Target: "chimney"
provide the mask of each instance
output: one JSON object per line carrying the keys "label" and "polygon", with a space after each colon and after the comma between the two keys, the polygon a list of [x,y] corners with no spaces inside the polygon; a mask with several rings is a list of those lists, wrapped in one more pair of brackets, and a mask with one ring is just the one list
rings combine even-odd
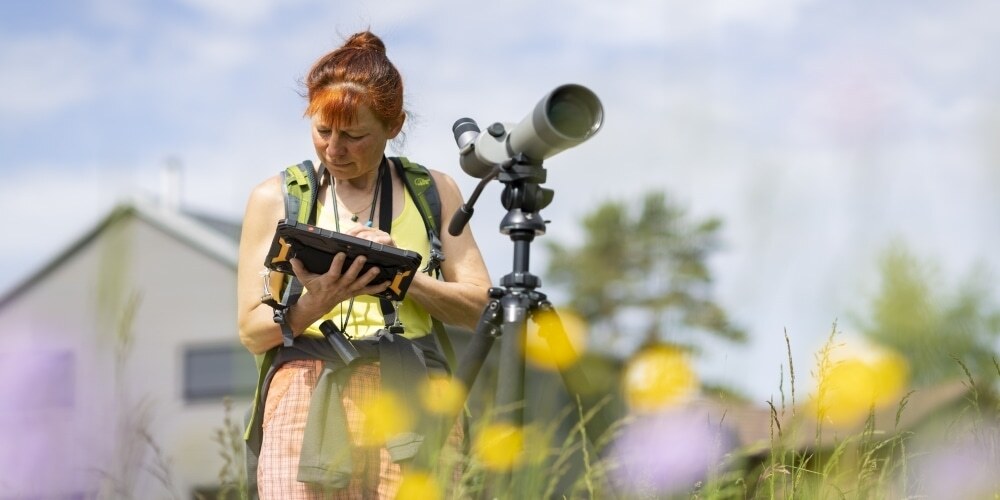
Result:
{"label": "chimney", "polygon": [[173,212],[179,211],[180,206],[181,172],[182,165],[180,160],[175,157],[169,157],[166,161],[165,165],[161,173],[161,189],[160,200],[161,208]]}

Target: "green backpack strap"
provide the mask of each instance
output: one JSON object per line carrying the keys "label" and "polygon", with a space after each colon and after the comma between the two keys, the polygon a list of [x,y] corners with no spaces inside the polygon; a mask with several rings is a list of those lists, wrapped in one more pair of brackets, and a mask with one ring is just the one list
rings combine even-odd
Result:
{"label": "green backpack strap", "polygon": [[[427,265],[422,271],[441,279],[440,265],[445,258],[440,237],[442,207],[438,190],[432,176],[427,168],[404,157],[393,157],[393,162],[397,167],[397,172],[424,221],[430,246],[430,253]],[[452,345],[442,322],[436,318],[432,317],[432,329],[450,367],[456,367],[456,356]]]}
{"label": "green backpack strap", "polygon": [[318,186],[315,169],[311,161],[307,160],[301,163],[287,167],[281,174],[282,184],[284,193],[285,213],[285,219],[294,220],[301,223],[314,224],[315,220],[315,213],[314,208],[317,204]]}
{"label": "green backpack strap", "polygon": [[397,167],[397,171],[425,223],[430,249],[428,264],[422,271],[440,277],[440,264],[445,258],[440,237],[441,219],[441,203],[439,193],[433,178],[427,168],[404,157],[393,157],[394,163]]}
{"label": "green backpack strap", "polygon": [[[292,220],[308,224],[315,224],[315,208],[317,204],[318,192],[318,185],[315,169],[311,161],[307,160],[301,163],[287,167],[281,174],[282,185],[284,193],[285,213],[285,219]],[[289,308],[296,303],[303,291],[303,286],[295,276],[285,276],[280,302],[273,304],[274,310],[274,321],[280,325],[282,332],[284,346],[292,346],[294,334],[286,322],[285,314]]]}

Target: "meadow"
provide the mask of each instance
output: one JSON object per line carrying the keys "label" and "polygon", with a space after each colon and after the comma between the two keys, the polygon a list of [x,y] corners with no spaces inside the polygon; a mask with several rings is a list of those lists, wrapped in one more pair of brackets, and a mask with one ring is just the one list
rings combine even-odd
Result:
{"label": "meadow", "polygon": [[[910,388],[906,364],[896,355],[851,357],[833,329],[824,347],[816,353],[812,373],[818,385],[803,396],[796,386],[796,374],[789,346],[788,365],[778,383],[780,396],[761,411],[746,411],[747,402],[729,401],[700,387],[683,351],[669,348],[651,349],[634,357],[616,380],[617,394],[605,396],[589,407],[578,399],[545,418],[533,418],[520,428],[499,417],[505,409],[486,406],[479,412],[466,410],[469,434],[464,448],[444,447],[429,470],[408,468],[398,499],[470,498],[775,499],[1000,498],[1000,426],[997,419],[1000,407],[994,388],[977,380],[965,369],[966,378],[940,387]],[[216,437],[226,464],[220,472],[220,498],[241,498],[246,479],[242,469],[242,444],[236,423],[228,418]],[[466,400],[462,388],[453,386],[441,397],[424,400],[427,412],[449,415]],[[371,410],[374,434],[395,432],[402,419],[378,419],[374,414],[390,408],[403,413],[388,394]],[[624,413],[596,439],[588,424],[598,411],[611,406]],[[628,382],[634,371],[642,372],[644,383]]]}

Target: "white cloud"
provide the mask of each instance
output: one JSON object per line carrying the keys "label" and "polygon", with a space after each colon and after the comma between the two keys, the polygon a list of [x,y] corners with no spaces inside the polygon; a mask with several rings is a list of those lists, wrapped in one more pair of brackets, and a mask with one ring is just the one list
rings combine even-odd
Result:
{"label": "white cloud", "polygon": [[180,2],[212,19],[226,24],[243,25],[249,25],[265,21],[268,16],[281,7],[290,6],[303,1],[289,0],[180,0]]}
{"label": "white cloud", "polygon": [[33,121],[82,102],[94,96],[98,91],[98,82],[101,69],[105,66],[104,58],[76,37],[66,34],[58,33],[28,38],[6,38],[0,41],[0,112],[9,116],[4,126],[10,126],[12,121]]}
{"label": "white cloud", "polygon": [[589,40],[605,45],[640,45],[667,46],[681,43],[711,39],[721,31],[733,25],[744,25],[753,28],[772,29],[785,27],[790,23],[800,5],[809,0],[775,0],[751,2],[735,0],[726,0],[714,2],[700,2],[649,0],[634,0],[622,2],[566,2],[557,9],[564,13],[580,8],[580,14],[569,16],[566,23],[551,23],[555,26],[564,25],[564,32],[558,34],[574,40]]}
{"label": "white cloud", "polygon": [[[1000,13],[1000,4],[986,0],[967,0],[946,5],[940,4],[926,10],[914,10],[902,17],[896,32],[900,37],[886,36],[886,43],[899,49],[912,64],[921,70],[921,77],[934,79],[959,77],[970,72],[981,72],[995,58],[996,48],[1000,42],[1000,34],[995,27],[995,20]],[[983,82],[970,82],[966,83],[996,84],[997,80],[993,78]],[[893,37],[897,43],[892,43]]]}
{"label": "white cloud", "polygon": [[88,0],[89,7],[88,12],[92,19],[100,25],[113,29],[131,31],[145,26],[150,20],[150,13],[148,9],[144,9],[142,3],[131,0]]}

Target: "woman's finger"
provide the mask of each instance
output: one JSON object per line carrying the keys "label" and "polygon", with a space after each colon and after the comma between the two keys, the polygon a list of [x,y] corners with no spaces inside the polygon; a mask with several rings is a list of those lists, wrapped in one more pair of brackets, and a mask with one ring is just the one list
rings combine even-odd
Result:
{"label": "woman's finger", "polygon": [[359,292],[359,295],[374,295],[383,291],[387,289],[390,284],[390,281],[383,281],[373,285],[368,285]]}
{"label": "woman's finger", "polygon": [[384,245],[391,246],[395,246],[394,241],[390,235],[384,231],[377,229],[359,225],[348,228],[345,230],[345,234],[375,242]]}
{"label": "woman's finger", "polygon": [[338,252],[333,258],[328,269],[325,274],[330,275],[335,275],[340,276],[342,272],[343,265],[346,259],[346,254],[343,252]]}
{"label": "woman's finger", "polygon": [[374,266],[369,269],[363,274],[356,278],[355,282],[362,287],[367,286],[375,279],[379,276],[380,272],[380,268]]}
{"label": "woman's finger", "polygon": [[358,279],[368,259],[362,255],[355,258],[349,267],[341,274],[341,278],[345,279],[348,282],[352,282]]}
{"label": "woman's finger", "polygon": [[317,275],[309,271],[301,261],[300,259],[296,258],[289,259],[293,272],[296,278],[298,278],[301,283],[305,283],[314,279]]}

